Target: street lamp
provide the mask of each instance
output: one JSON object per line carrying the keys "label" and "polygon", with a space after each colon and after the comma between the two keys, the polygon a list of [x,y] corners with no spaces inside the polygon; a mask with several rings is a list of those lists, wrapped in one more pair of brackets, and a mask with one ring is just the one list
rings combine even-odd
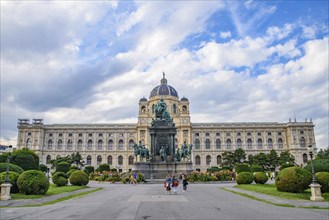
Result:
{"label": "street lamp", "polygon": [[9,145],[7,149],[6,148],[5,152],[8,153],[7,158],[7,167],[6,172],[5,183],[9,183],[9,179],[8,176],[10,164],[11,154],[13,150],[12,145]]}
{"label": "street lamp", "polygon": [[312,179],[312,183],[310,185],[311,191],[311,195],[310,200],[315,201],[324,201],[323,197],[321,195],[321,185],[318,183],[317,182],[315,178],[315,173],[313,164],[312,159],[313,161],[313,150],[314,150],[312,145],[309,145],[308,147],[309,153],[311,160]]}

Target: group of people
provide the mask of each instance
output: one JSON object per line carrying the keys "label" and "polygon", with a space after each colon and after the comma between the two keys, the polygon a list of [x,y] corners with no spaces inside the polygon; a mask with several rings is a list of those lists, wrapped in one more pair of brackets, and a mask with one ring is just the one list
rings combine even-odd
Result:
{"label": "group of people", "polygon": [[164,185],[165,189],[167,194],[171,194],[171,190],[173,190],[173,193],[176,194],[177,194],[178,187],[180,182],[179,180],[183,181],[182,182],[183,187],[183,191],[184,193],[187,189],[188,182],[187,179],[186,175],[182,174],[181,175],[179,179],[174,175],[172,175],[172,177],[168,174],[166,177]]}

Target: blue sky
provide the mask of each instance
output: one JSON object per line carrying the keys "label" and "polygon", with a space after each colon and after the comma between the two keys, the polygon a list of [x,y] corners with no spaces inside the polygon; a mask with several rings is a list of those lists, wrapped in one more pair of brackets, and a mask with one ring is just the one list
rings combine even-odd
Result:
{"label": "blue sky", "polygon": [[18,118],[43,118],[46,123],[88,123],[137,122],[138,100],[144,96],[148,98],[151,90],[158,85],[164,71],[170,84],[178,91],[179,96],[189,98],[191,105],[191,122],[287,122],[289,118],[296,117],[297,121],[313,120],[315,126],[316,144],[321,148],[328,145],[328,1],[1,1],[1,131],[0,136],[1,144],[12,144],[16,146],[17,131],[16,124]]}

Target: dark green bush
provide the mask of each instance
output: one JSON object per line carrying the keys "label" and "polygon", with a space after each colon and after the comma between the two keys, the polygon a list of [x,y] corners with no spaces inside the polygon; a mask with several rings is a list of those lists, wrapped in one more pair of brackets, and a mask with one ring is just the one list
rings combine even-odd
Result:
{"label": "dark green bush", "polygon": [[66,173],[68,172],[70,168],[70,164],[67,162],[60,162],[56,164],[56,172],[62,172]]}
{"label": "dark green bush", "polygon": [[268,176],[263,172],[256,172],[254,175],[254,180],[256,184],[265,184],[268,180]]}
{"label": "dark green bush", "polygon": [[70,169],[66,174],[68,178],[69,178],[71,174],[75,171],[77,170],[75,169]]}
{"label": "dark green bush", "polygon": [[[8,174],[8,179],[12,186],[11,187],[10,192],[13,193],[18,193],[19,191],[17,184],[17,180],[20,175],[19,173],[11,171],[9,171]],[[6,172],[2,172],[1,174],[0,172],[0,185],[5,182],[6,176]]]}
{"label": "dark green bush", "polygon": [[86,166],[84,170],[88,172],[89,173],[93,173],[94,171],[94,167],[92,166]]}
{"label": "dark green bush", "polygon": [[70,183],[73,185],[82,186],[87,185],[89,181],[89,177],[85,172],[80,170],[77,170],[71,174],[69,178]]}
{"label": "dark green bush", "polygon": [[[16,165],[12,164],[11,163],[9,167],[9,171],[11,171],[16,172],[20,174],[24,172],[24,170],[20,167]],[[6,172],[7,168],[7,163],[0,163],[0,172]]]}
{"label": "dark green bush", "polygon": [[207,172],[212,172],[210,173],[219,172],[221,169],[219,167],[214,166],[212,167],[207,169]]}
{"label": "dark green bush", "polygon": [[[329,172],[329,159],[315,159],[317,160],[313,160],[313,165],[315,173],[320,172]],[[311,163],[309,162],[308,161],[308,165],[303,168],[307,170],[310,172],[311,172]]]}
{"label": "dark green bush", "polygon": [[245,163],[239,163],[241,164],[237,164],[236,167],[236,173],[238,174],[242,172],[250,172],[250,169],[249,164]]}
{"label": "dark green bush", "polygon": [[251,165],[250,169],[252,173],[257,172],[263,172],[263,167],[261,165],[257,165],[253,164],[254,165]]}
{"label": "dark green bush", "polygon": [[72,170],[78,170],[78,167],[75,165],[71,165],[70,168],[70,170],[74,169]]}
{"label": "dark green bush", "polygon": [[113,168],[109,170],[112,172],[117,172],[117,169],[115,168]]}
{"label": "dark green bush", "polygon": [[24,172],[18,177],[17,183],[19,190],[27,195],[31,194],[40,195],[44,195],[48,190],[50,185],[48,180],[46,176],[40,171],[34,170],[29,170]]}
{"label": "dark green bush", "polygon": [[316,179],[321,186],[321,192],[324,193],[328,193],[329,191],[329,172],[319,172],[315,174]]}
{"label": "dark green bush", "polygon": [[34,153],[35,152],[26,148],[22,148],[24,149],[14,151],[12,154],[11,161],[11,163],[20,166],[23,170],[27,171],[28,170],[39,170],[39,159],[38,155]]}
{"label": "dark green bush", "polygon": [[252,173],[248,172],[242,172],[240,173],[236,176],[236,180],[237,184],[250,184],[252,183],[254,178]]}
{"label": "dark green bush", "polygon": [[278,191],[289,192],[298,193],[302,192],[307,189],[308,189],[312,181],[312,174],[308,171],[299,167],[289,167],[280,171],[275,181],[276,187]]}
{"label": "dark green bush", "polygon": [[47,166],[43,164],[39,164],[39,170],[45,173],[46,171],[47,173],[48,167]]}
{"label": "dark green bush", "polygon": [[289,167],[295,167],[295,165],[290,163],[286,164],[283,164],[281,165],[279,170],[282,170]]}
{"label": "dark green bush", "polygon": [[68,179],[66,174],[62,172],[56,172],[52,177],[52,179],[53,183],[60,187],[60,186],[64,186],[68,184]]}
{"label": "dark green bush", "polygon": [[100,164],[98,168],[98,171],[101,172],[106,171],[110,171],[110,165],[108,164]]}

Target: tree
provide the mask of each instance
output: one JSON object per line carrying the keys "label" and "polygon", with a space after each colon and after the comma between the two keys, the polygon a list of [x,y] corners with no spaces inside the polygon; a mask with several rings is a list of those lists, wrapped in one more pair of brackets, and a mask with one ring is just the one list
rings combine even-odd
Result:
{"label": "tree", "polygon": [[34,151],[30,150],[27,148],[22,148],[24,149],[14,151],[12,154],[10,162],[13,164],[20,166],[23,170],[39,170],[39,157]]}
{"label": "tree", "polygon": [[320,150],[317,154],[316,159],[329,159],[329,147],[328,145],[327,149],[320,149]]}
{"label": "tree", "polygon": [[240,148],[238,149],[236,149],[233,156],[234,157],[233,159],[235,163],[239,163],[244,162],[246,158],[246,154],[244,150]]}
{"label": "tree", "polygon": [[249,165],[252,165],[254,162],[254,155],[250,154],[249,156],[248,154],[248,161]]}
{"label": "tree", "polygon": [[286,151],[284,151],[280,153],[279,162],[280,165],[290,163],[290,164],[294,164],[295,160],[294,156],[291,154],[290,153],[287,149]]}
{"label": "tree", "polygon": [[80,153],[78,152],[74,153],[72,153],[71,156],[71,163],[75,164],[78,168],[79,169],[84,166],[84,162]]}
{"label": "tree", "polygon": [[234,153],[226,151],[222,154],[223,164],[223,165],[230,166],[228,167],[233,167],[235,163],[234,157]]}
{"label": "tree", "polygon": [[51,167],[52,169],[56,167],[58,163],[65,162],[69,163],[71,166],[72,162],[71,164],[71,160],[70,156],[67,156],[63,157],[59,157],[50,161]]}
{"label": "tree", "polygon": [[253,158],[253,164],[257,164],[261,166],[262,166],[263,170],[267,170],[269,166],[269,162],[268,157],[265,153],[260,153],[256,155]]}
{"label": "tree", "polygon": [[270,168],[274,170],[276,169],[276,167],[280,165],[279,162],[279,160],[277,152],[273,149],[272,149],[268,155],[268,160]]}

